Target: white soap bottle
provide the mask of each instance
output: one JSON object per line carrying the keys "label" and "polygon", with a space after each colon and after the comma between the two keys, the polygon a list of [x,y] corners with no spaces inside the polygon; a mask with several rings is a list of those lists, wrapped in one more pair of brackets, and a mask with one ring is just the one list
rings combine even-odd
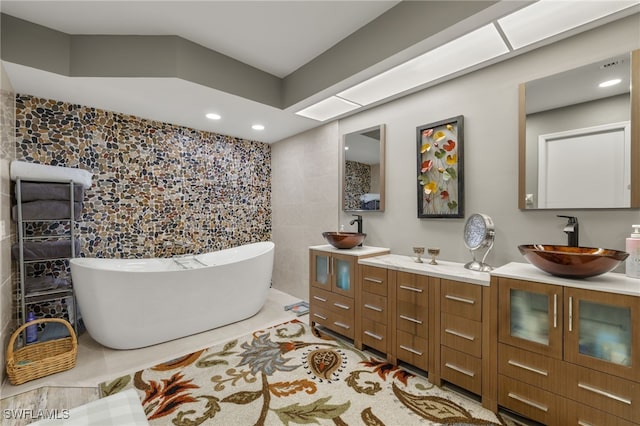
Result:
{"label": "white soap bottle", "polygon": [[631,225],[634,230],[630,237],[626,239],[626,250],[629,255],[626,260],[626,265],[625,270],[628,277],[636,278],[640,278],[640,224],[636,225]]}

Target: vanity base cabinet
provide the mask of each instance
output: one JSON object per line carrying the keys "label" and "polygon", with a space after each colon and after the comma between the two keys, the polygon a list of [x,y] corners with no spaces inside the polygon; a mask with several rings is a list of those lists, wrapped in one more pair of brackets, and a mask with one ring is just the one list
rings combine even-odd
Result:
{"label": "vanity base cabinet", "polygon": [[429,297],[430,288],[428,276],[421,275],[398,271],[389,271],[391,286],[391,291],[393,295],[392,334],[392,355],[391,360],[395,363],[402,361],[426,371],[434,370],[429,363],[434,357],[429,355],[430,345],[429,315],[432,311],[429,301],[433,299]]}
{"label": "vanity base cabinet", "polygon": [[434,377],[434,382],[440,386],[442,379],[482,396],[483,384],[483,316],[483,286],[445,279],[440,279],[436,287],[439,303],[436,314],[439,319],[439,327],[437,331],[437,345],[436,349],[439,353],[439,377]]}
{"label": "vanity base cabinet", "polygon": [[318,324],[339,334],[353,340],[357,346],[360,335],[357,331],[360,324],[359,316],[356,315],[356,300],[359,300],[359,285],[361,270],[358,259],[389,253],[387,248],[370,247],[348,250],[339,250],[329,246],[314,246],[309,249],[309,320],[312,327]]}
{"label": "vanity base cabinet", "polygon": [[640,382],[638,378],[640,339],[640,297],[500,277],[492,277],[492,287],[497,290],[495,317],[496,322],[498,391],[497,404],[530,418],[548,425],[611,425],[640,424]]}
{"label": "vanity base cabinet", "polygon": [[356,297],[356,332],[355,345],[359,350],[366,346],[388,355],[390,350],[389,326],[390,322],[389,317],[389,282],[387,269],[369,266],[361,264],[360,290]]}

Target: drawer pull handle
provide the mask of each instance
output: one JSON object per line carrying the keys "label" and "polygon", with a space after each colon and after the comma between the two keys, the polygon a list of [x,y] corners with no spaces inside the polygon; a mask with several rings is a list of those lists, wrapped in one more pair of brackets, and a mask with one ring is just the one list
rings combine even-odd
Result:
{"label": "drawer pull handle", "polygon": [[319,314],[315,313],[314,312],[314,316],[319,318],[323,320],[327,320],[327,318]]}
{"label": "drawer pull handle", "polygon": [[578,420],[577,424],[580,426],[594,426],[593,424],[580,420]]}
{"label": "drawer pull handle", "polygon": [[318,300],[322,302],[327,302],[327,299],[323,298],[319,296],[314,296],[312,297],[316,300]]}
{"label": "drawer pull handle", "polygon": [[605,397],[630,405],[632,404],[632,401],[628,399],[602,390],[583,383],[578,383],[578,387]]}
{"label": "drawer pull handle", "polygon": [[336,302],[335,304],[334,302],[334,306],[335,306],[342,309],[348,310],[350,309],[349,306],[342,304]]}
{"label": "drawer pull handle", "polygon": [[447,333],[470,341],[474,341],[475,339],[475,337],[453,330],[449,329],[445,329],[445,333]]}
{"label": "drawer pull handle", "polygon": [[382,308],[367,304],[365,304],[364,307],[378,312],[383,312],[383,310]]}
{"label": "drawer pull handle", "polygon": [[378,284],[382,284],[383,282],[383,280],[381,280],[373,278],[367,277],[362,278],[366,281]]}
{"label": "drawer pull handle", "polygon": [[447,299],[464,303],[470,304],[472,305],[476,303],[475,300],[446,294],[445,297]]}
{"label": "drawer pull handle", "polygon": [[409,317],[404,315],[400,315],[400,318],[417,324],[423,324],[423,321]]}
{"label": "drawer pull handle", "polygon": [[449,363],[445,363],[445,367],[447,367],[453,370],[468,376],[470,377],[474,377],[475,375],[475,373],[474,372],[457,366]]}
{"label": "drawer pull handle", "polygon": [[399,288],[402,289],[419,293],[422,293],[423,291],[423,289],[412,287],[410,286],[400,285]]}
{"label": "drawer pull handle", "polygon": [[509,364],[516,367],[521,368],[534,373],[544,376],[548,376],[548,372],[544,370],[535,368],[518,362],[510,359],[507,364]]}
{"label": "drawer pull handle", "polygon": [[538,409],[542,411],[547,412],[548,411],[548,407],[544,405],[534,402],[517,394],[511,392],[507,395],[511,398],[521,402],[525,404]]}
{"label": "drawer pull handle", "polygon": [[421,352],[412,348],[402,345],[400,345],[400,348],[407,351],[417,355],[420,356],[424,355],[423,354],[423,352]]}
{"label": "drawer pull handle", "polygon": [[382,341],[383,339],[383,337],[367,330],[368,331],[364,331],[364,334],[369,336],[375,339]]}
{"label": "drawer pull handle", "polygon": [[348,330],[351,327],[343,323],[339,322],[335,322],[333,323],[337,326]]}

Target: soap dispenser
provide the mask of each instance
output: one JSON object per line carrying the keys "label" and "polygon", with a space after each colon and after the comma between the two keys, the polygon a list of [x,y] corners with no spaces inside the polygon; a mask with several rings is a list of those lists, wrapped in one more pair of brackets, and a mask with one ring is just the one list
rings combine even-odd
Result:
{"label": "soap dispenser", "polygon": [[626,275],[633,278],[640,278],[640,224],[636,225],[632,225],[633,232],[630,237],[626,239],[626,250],[629,255],[626,260]]}

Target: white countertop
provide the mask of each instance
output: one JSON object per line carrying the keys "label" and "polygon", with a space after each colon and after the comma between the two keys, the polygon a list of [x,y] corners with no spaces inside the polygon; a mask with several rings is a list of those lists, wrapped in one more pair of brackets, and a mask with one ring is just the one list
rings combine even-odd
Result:
{"label": "white countertop", "polygon": [[429,264],[430,259],[423,259],[424,263],[416,263],[413,257],[404,255],[390,254],[357,260],[359,264],[382,267],[389,269],[447,279],[462,281],[469,283],[490,286],[490,274],[486,272],[481,272],[469,270],[465,268],[463,263],[459,263],[441,260],[437,260],[438,265],[433,265]]}
{"label": "white countertop", "polygon": [[495,269],[490,273],[495,276],[538,282],[576,288],[614,293],[640,297],[640,279],[631,278],[619,273],[607,273],[599,276],[582,279],[573,279],[556,277],[547,273],[528,263],[513,262]]}
{"label": "white countertop", "polygon": [[363,256],[387,253],[391,250],[389,248],[385,248],[369,246],[355,247],[351,249],[338,249],[328,244],[324,245],[310,246],[309,249],[341,254],[355,256]]}

